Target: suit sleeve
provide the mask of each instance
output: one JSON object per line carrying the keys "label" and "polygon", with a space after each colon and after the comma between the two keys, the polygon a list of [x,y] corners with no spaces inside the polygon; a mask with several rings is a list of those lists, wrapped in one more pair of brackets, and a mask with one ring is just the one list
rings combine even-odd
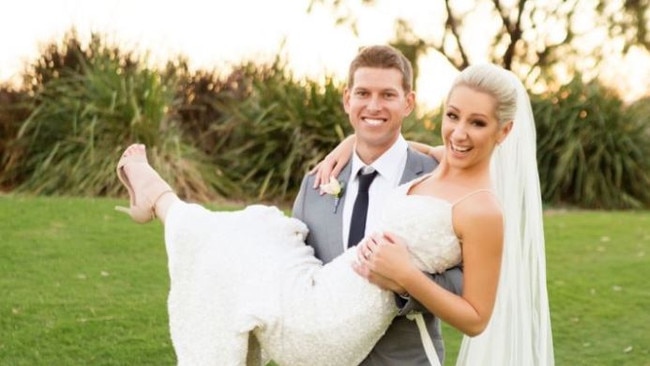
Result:
{"label": "suit sleeve", "polygon": [[310,182],[309,175],[305,175],[303,178],[300,189],[294,201],[292,209],[292,216],[304,222],[304,210],[307,190],[311,188],[309,186]]}

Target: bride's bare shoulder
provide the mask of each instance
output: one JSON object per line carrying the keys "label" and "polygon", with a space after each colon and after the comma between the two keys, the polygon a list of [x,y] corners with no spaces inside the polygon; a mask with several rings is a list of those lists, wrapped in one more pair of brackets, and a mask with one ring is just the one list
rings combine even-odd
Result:
{"label": "bride's bare shoulder", "polygon": [[503,219],[502,208],[498,198],[492,190],[477,190],[466,195],[455,201],[453,205],[453,218],[454,224],[461,232],[463,228],[490,227],[502,227]]}

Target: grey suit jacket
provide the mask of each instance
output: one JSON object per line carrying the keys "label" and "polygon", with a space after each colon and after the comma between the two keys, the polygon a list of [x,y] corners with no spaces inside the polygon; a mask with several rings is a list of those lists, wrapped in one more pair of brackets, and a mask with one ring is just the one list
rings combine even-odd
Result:
{"label": "grey suit jacket", "polygon": [[[423,311],[429,333],[433,341],[442,363],[444,359],[444,349],[439,320],[431,314],[421,305],[414,300],[405,301],[396,296],[396,301],[401,308],[400,315],[395,318],[385,334],[361,365],[368,366],[388,366],[429,365],[415,322],[407,319],[404,315],[412,311]],[[321,195],[317,189],[313,189],[314,175],[306,175],[302,182],[300,191],[293,205],[293,216],[305,222],[310,230],[306,243],[314,248],[316,257],[326,264],[343,252],[342,237],[342,211],[346,201],[345,188],[335,210],[335,198],[328,195]],[[432,171],[438,164],[434,159],[409,148],[406,162],[400,184],[405,183]],[[431,275],[432,279],[450,291],[460,294],[462,283],[462,271],[457,267],[439,275]],[[342,171],[338,181],[349,182],[351,167],[349,163]]]}

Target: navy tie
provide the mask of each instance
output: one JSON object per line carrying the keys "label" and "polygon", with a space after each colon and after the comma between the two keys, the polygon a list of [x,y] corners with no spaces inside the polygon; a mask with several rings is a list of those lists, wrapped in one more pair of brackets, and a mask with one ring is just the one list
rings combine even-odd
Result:
{"label": "navy tie", "polygon": [[365,235],[365,230],[369,198],[368,191],[371,184],[377,174],[377,170],[364,175],[360,169],[358,177],[359,181],[358,192],[353,208],[351,219],[348,243],[348,248],[357,245]]}

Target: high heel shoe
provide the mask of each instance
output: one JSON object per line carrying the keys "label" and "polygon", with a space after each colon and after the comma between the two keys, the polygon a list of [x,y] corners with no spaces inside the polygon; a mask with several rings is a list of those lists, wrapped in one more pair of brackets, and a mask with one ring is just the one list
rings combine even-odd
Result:
{"label": "high heel shoe", "polygon": [[[130,215],[132,219],[138,223],[147,223],[155,218],[155,203],[165,194],[173,191],[169,185],[161,178],[155,170],[149,166],[145,153],[141,155],[139,154],[124,156],[119,160],[116,171],[119,179],[126,188],[128,192],[130,200],[130,207],[115,206],[116,210]],[[136,201],[135,192],[126,175],[123,169],[128,164],[143,164],[145,169],[151,169],[144,183],[140,185],[142,188],[137,192],[145,197],[138,196]]]}

